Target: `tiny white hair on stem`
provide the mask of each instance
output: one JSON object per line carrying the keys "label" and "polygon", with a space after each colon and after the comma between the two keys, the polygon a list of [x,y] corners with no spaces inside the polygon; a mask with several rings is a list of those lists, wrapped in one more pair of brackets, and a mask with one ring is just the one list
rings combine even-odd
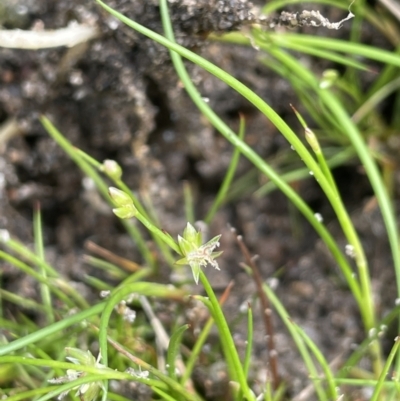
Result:
{"label": "tiny white hair on stem", "polygon": [[82,24],[73,23],[67,27],[54,30],[44,30],[40,31],[15,29],[9,30],[0,30],[0,47],[19,49],[27,49],[34,50],[57,47],[63,46],[72,47],[76,45],[98,37],[100,32],[96,26],[90,26]]}

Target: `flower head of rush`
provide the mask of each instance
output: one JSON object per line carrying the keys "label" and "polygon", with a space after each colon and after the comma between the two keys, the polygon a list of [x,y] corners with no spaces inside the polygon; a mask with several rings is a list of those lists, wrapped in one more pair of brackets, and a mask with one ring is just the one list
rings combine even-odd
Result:
{"label": "flower head of rush", "polygon": [[180,259],[176,263],[180,265],[188,265],[191,267],[193,276],[197,285],[199,278],[200,270],[201,266],[205,267],[209,264],[219,270],[219,266],[215,259],[223,253],[221,252],[213,252],[214,249],[220,245],[219,242],[221,235],[216,236],[206,243],[202,245],[202,237],[201,232],[196,230],[189,222],[183,232],[183,236],[178,236],[178,243],[181,251],[184,258]]}
{"label": "flower head of rush", "polygon": [[[66,359],[67,359],[77,365],[91,366],[99,368],[105,368],[105,366],[99,363],[100,357],[100,353],[97,359],[92,355],[90,351],[85,351],[75,348],[67,347],[66,351],[68,355]],[[74,387],[77,389],[76,396],[79,396],[82,401],[94,401],[97,397],[101,389],[105,390],[102,382],[92,382],[90,383],[86,383],[80,386]],[[55,378],[48,380],[50,383],[59,384],[70,382],[78,379],[86,375],[84,372],[68,368],[66,376]],[[62,392],[58,398],[60,400],[66,396],[69,392],[70,391]]]}

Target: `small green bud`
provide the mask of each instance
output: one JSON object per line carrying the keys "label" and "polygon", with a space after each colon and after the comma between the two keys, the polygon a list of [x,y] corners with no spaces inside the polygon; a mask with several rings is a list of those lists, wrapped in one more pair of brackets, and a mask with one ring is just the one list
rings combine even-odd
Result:
{"label": "small green bud", "polygon": [[116,206],[120,207],[125,206],[130,204],[134,204],[130,196],[124,192],[114,187],[109,187],[109,194]]}
{"label": "small green bud", "polygon": [[338,71],[332,69],[328,69],[323,72],[322,78],[319,85],[321,89],[325,89],[329,88],[334,85],[337,80],[339,76]]}
{"label": "small green bud", "polygon": [[131,205],[129,205],[122,207],[112,209],[113,213],[118,217],[121,219],[127,219],[135,217],[137,214],[137,210],[134,206],[133,204]]}
{"label": "small green bud", "polygon": [[117,207],[113,209],[113,213],[118,217],[122,219],[127,219],[136,216],[138,212],[136,208],[133,203],[132,199],[129,195],[122,191],[114,187],[109,187],[109,194],[112,199]]}
{"label": "small green bud", "polygon": [[312,149],[315,153],[319,153],[321,152],[321,148],[320,147],[319,142],[316,136],[313,132],[312,130],[307,127],[305,129],[305,137]]}
{"label": "small green bud", "polygon": [[107,159],[108,160],[104,160],[102,166],[101,165],[101,170],[105,173],[112,179],[117,180],[121,179],[122,175],[122,169],[118,163],[113,160]]}
{"label": "small green bud", "polygon": [[186,227],[184,230],[183,234],[183,238],[190,243],[198,247],[202,244],[202,238],[201,231],[197,232],[195,228],[188,222]]}

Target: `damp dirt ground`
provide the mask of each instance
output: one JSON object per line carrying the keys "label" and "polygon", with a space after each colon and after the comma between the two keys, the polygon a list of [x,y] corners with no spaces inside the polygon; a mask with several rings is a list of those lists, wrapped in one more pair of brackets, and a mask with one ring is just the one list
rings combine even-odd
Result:
{"label": "damp dirt ground", "polygon": [[[199,113],[177,79],[167,51],[113,19],[91,1],[65,0],[16,1],[6,0],[7,14],[0,23],[6,28],[29,29],[38,25],[50,30],[64,27],[73,21],[98,25],[100,37],[70,49],[64,47],[37,51],[0,48],[0,124],[17,124],[12,138],[2,138],[0,145],[0,226],[25,243],[32,243],[32,213],[35,203],[40,202],[43,219],[43,230],[47,258],[61,273],[75,282],[82,282],[84,274],[93,274],[93,270],[83,262],[84,244],[89,240],[119,255],[141,264],[140,254],[109,209],[97,197],[78,169],[48,135],[37,120],[44,113],[72,143],[98,160],[114,159],[123,167],[125,183],[145,199],[150,199],[164,230],[176,237],[186,225],[183,200],[183,186],[189,184],[193,194],[196,218],[204,217],[221,184],[232,154],[232,148]],[[357,308],[334,262],[313,230],[278,191],[258,199],[253,193],[262,179],[247,160],[241,159],[236,177],[247,177],[246,186],[220,209],[209,229],[212,236],[222,233],[220,271],[206,270],[219,294],[233,279],[235,284],[226,306],[227,317],[233,318],[242,305],[253,299],[255,285],[239,266],[243,259],[228,226],[235,227],[253,254],[259,255],[258,264],[264,279],[278,278],[277,294],[295,322],[302,326],[319,347],[328,360],[340,365],[364,336]],[[258,50],[207,41],[206,35],[211,31],[240,29],[243,19],[231,17],[243,14],[252,19],[247,2],[231,2],[236,8],[228,10],[226,15],[216,13],[211,0],[206,8],[179,1],[172,4],[172,17],[179,42],[223,68],[253,89],[273,107],[289,124],[301,132],[289,105],[300,103],[287,83],[258,61]],[[364,243],[370,264],[375,298],[381,314],[391,307],[396,297],[392,265],[382,220],[373,199],[373,193],[356,159],[334,170],[339,188]],[[290,149],[288,143],[266,119],[245,100],[225,85],[199,68],[188,64],[189,71],[200,91],[217,113],[234,129],[238,130],[240,114],[246,117],[246,142],[266,160]],[[289,384],[292,399],[307,387],[307,375],[303,362],[282,322],[274,317],[280,374]],[[133,19],[158,32],[162,32],[157,1],[113,1],[108,3]],[[328,226],[343,247],[345,243],[325,198],[312,178],[295,184],[298,191],[313,209],[323,215]],[[36,285],[12,266],[1,263],[2,287],[27,297],[36,297]],[[261,320],[255,311],[254,372],[265,371],[267,353]],[[225,392],[217,384],[205,389],[208,399],[223,400]],[[346,27],[339,31],[317,30],[318,35],[345,38],[350,34]],[[386,43],[370,26],[365,34],[365,43]],[[160,273],[154,280],[169,281],[171,272],[160,256]],[[304,58],[317,73],[336,66]],[[201,381],[213,376],[221,367],[216,365],[198,373]],[[245,329],[236,324],[238,345],[245,341]],[[350,399],[367,400],[368,395],[354,393]],[[88,298],[98,296],[88,288],[82,287]],[[346,16],[335,10],[333,18]],[[25,7],[23,13],[12,12],[19,7]],[[315,396],[311,393],[304,399],[313,400]],[[201,291],[200,287],[193,287],[193,292]]]}

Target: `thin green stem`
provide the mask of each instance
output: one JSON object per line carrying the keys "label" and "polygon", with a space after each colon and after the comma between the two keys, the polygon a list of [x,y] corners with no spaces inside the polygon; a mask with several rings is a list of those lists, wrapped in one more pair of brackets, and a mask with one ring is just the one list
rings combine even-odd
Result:
{"label": "thin green stem", "polygon": [[174,239],[167,233],[157,227],[150,222],[145,216],[139,213],[134,217],[136,218],[152,233],[156,235],[157,237],[161,238],[163,242],[167,244],[170,248],[180,255],[182,254],[180,249],[178,245]]}
{"label": "thin green stem", "polygon": [[206,276],[201,269],[199,276],[202,284],[208,296],[213,307],[213,317],[218,328],[221,340],[224,350],[225,357],[228,363],[231,378],[239,383],[242,392],[246,400],[250,401],[255,399],[249,388],[244,370],[234,343],[233,338],[223,312],[216,296]]}
{"label": "thin green stem", "polygon": [[197,361],[210,332],[214,323],[214,318],[210,317],[205,324],[202,329],[200,334],[197,339],[192,349],[189,357],[186,362],[186,370],[184,371],[180,380],[182,386],[184,386],[191,376],[193,372],[194,367]]}
{"label": "thin green stem", "polygon": [[29,266],[21,261],[21,260],[7,253],[0,250],[0,259],[4,260],[13,265],[25,273],[29,275],[44,285],[47,285],[52,292],[69,307],[73,308],[75,305],[71,299],[58,287],[63,284],[59,281],[57,286],[51,282],[49,278],[46,278]]}
{"label": "thin green stem", "polygon": [[[224,178],[223,182],[213,203],[205,218],[205,222],[209,224],[212,220],[215,214],[220,207],[223,203],[226,198],[227,193],[232,182],[234,177],[239,160],[240,156],[240,151],[238,147],[235,147],[227,172]],[[240,121],[239,134],[239,138],[244,141],[245,129],[245,121],[243,116],[241,116]]]}
{"label": "thin green stem", "polygon": [[371,401],[377,401],[382,394],[381,393],[385,380],[385,379],[389,373],[390,368],[399,349],[400,343],[400,337],[396,337],[394,346],[393,346],[389,355],[382,370],[377,383],[375,387],[374,392],[371,398]]}
{"label": "thin green stem", "polygon": [[[264,285],[263,289],[274,308],[277,312],[283,322],[290,333],[303,360],[307,368],[310,378],[318,377],[318,371],[308,349],[307,348],[303,338],[300,335],[293,325],[291,321],[287,312],[277,296],[274,292],[268,285]],[[322,385],[319,380],[312,380],[315,390],[318,396],[318,400],[323,401],[329,401],[326,395]]]}
{"label": "thin green stem", "polygon": [[[34,215],[33,220],[34,235],[35,243],[35,247],[36,253],[38,258],[43,262],[45,261],[43,240],[41,218],[40,206],[41,205],[37,204]],[[52,306],[51,295],[49,287],[45,283],[40,283],[40,289],[42,301],[44,306],[46,310],[46,315],[48,324],[54,323],[55,319]],[[47,276],[46,269],[41,262],[38,267],[40,274],[47,280]]]}
{"label": "thin green stem", "polygon": [[103,302],[81,312],[77,313],[51,325],[43,328],[25,336],[5,345],[0,345],[0,356],[5,355],[18,350],[36,342],[42,340],[75,324],[81,323],[82,321],[100,313],[105,307],[105,303]]}
{"label": "thin green stem", "polygon": [[247,378],[248,376],[251,363],[252,350],[254,333],[252,307],[249,302],[248,308],[247,319],[247,338],[246,351],[243,365],[244,373]]}

